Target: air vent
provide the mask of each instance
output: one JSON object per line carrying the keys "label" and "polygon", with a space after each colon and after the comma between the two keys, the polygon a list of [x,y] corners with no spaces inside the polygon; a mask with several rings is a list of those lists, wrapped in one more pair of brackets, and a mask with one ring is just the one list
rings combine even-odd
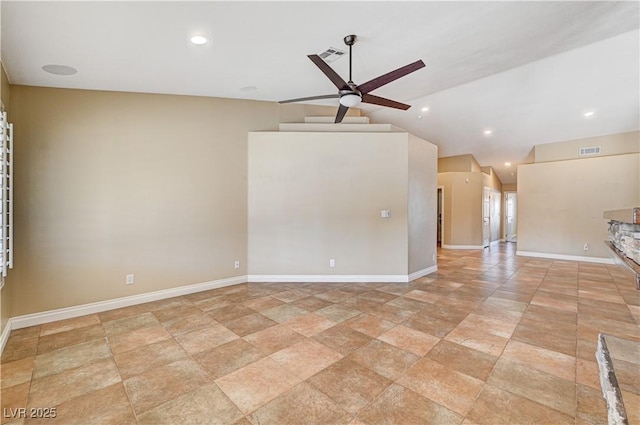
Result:
{"label": "air vent", "polygon": [[599,146],[595,147],[590,147],[580,148],[579,153],[580,156],[595,155],[600,154],[601,152],[601,148],[602,147]]}
{"label": "air vent", "polygon": [[326,50],[318,55],[319,56],[326,62],[329,63],[333,62],[343,56],[347,52],[331,47]]}

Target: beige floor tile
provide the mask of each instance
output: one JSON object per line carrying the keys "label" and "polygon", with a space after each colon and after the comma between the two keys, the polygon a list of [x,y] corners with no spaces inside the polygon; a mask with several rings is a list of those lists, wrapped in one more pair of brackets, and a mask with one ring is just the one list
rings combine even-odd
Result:
{"label": "beige floor tile", "polygon": [[256,311],[261,312],[261,311],[276,307],[284,304],[284,302],[270,296],[261,297],[249,300],[243,302],[243,306],[244,305]]}
{"label": "beige floor tile", "polygon": [[36,356],[34,365],[33,378],[35,380],[71,369],[84,366],[97,360],[110,358],[112,354],[109,347],[104,339],[97,339],[86,343],[72,346],[58,350],[47,352]]}
{"label": "beige floor tile", "polygon": [[468,328],[457,328],[450,332],[444,339],[491,355],[498,356],[501,354],[509,339],[476,329]]}
{"label": "beige floor tile", "polygon": [[129,398],[136,414],[138,415],[166,402],[181,396],[192,390],[211,382],[210,378],[205,370],[196,362],[186,358],[148,371],[125,380],[124,385]]}
{"label": "beige floor tile", "polygon": [[576,424],[604,425],[608,425],[608,418],[606,401],[604,400],[601,389],[598,387],[597,389],[579,384],[576,387],[577,408],[576,417]]}
{"label": "beige floor tile", "polygon": [[291,303],[293,305],[300,308],[310,311],[314,311],[331,305],[332,303],[314,296],[310,296],[305,298],[299,299]]}
{"label": "beige floor tile", "polygon": [[163,424],[181,424],[185,425],[194,424],[229,425],[242,418],[242,413],[226,396],[214,382],[198,388],[145,412],[138,416],[138,424],[158,425]]}
{"label": "beige floor tile", "polygon": [[462,423],[462,417],[454,412],[432,401],[427,399],[408,389],[394,383],[384,391],[369,407],[359,414],[359,419],[364,423],[371,425],[402,424],[440,424],[445,425],[449,424],[453,425]]}
{"label": "beige floor tile", "polygon": [[285,323],[307,314],[308,312],[307,310],[294,306],[290,304],[285,304],[262,311],[261,314],[278,323]]}
{"label": "beige floor tile", "polygon": [[173,339],[169,339],[151,344],[119,354],[115,355],[114,359],[118,367],[122,379],[127,379],[134,376],[155,368],[186,358],[187,354],[177,342]]}
{"label": "beige floor tile", "polygon": [[111,336],[122,333],[127,333],[138,329],[160,325],[160,322],[153,313],[149,312],[134,316],[103,322],[102,325],[107,336]]}
{"label": "beige floor tile", "polygon": [[419,356],[423,356],[429,352],[440,340],[438,337],[406,327],[402,325],[398,325],[378,337],[377,339]]}
{"label": "beige floor tile", "polygon": [[487,379],[498,359],[498,357],[445,340],[440,340],[426,355],[426,357],[439,363],[451,369],[473,377],[483,381]]}
{"label": "beige floor tile", "polygon": [[64,402],[55,407],[55,418],[44,418],[27,420],[25,424],[50,424],[73,425],[107,425],[111,424],[132,425],[137,424],[134,414],[121,382],[112,385],[80,396]]}
{"label": "beige floor tile", "polygon": [[487,383],[557,410],[569,416],[574,418],[576,405],[575,398],[575,383],[561,378],[506,359],[501,358],[497,363]]}
{"label": "beige floor tile", "polygon": [[123,353],[147,345],[173,338],[162,325],[155,325],[157,326],[144,327],[133,331],[114,335],[107,338],[110,348],[114,355]]}
{"label": "beige floor tile", "polygon": [[202,312],[198,312],[163,323],[165,327],[174,337],[180,335],[218,324],[212,317],[207,314]]}
{"label": "beige floor tile", "polygon": [[245,341],[249,342],[259,350],[265,354],[268,355],[294,344],[305,339],[302,335],[290,329],[286,325],[279,324],[243,337]]}
{"label": "beige floor tile", "polygon": [[0,367],[0,386],[2,389],[25,383],[31,381],[34,364],[34,357],[28,357],[11,362],[3,363]]}
{"label": "beige floor tile", "polygon": [[106,358],[74,369],[67,370],[58,374],[47,376],[41,379],[32,381],[29,396],[29,407],[53,407],[65,401],[120,382],[121,379],[114,361],[110,358]]}
{"label": "beige floor tile", "polygon": [[396,324],[371,314],[365,313],[344,322],[345,325],[357,331],[365,334],[373,338],[375,338],[392,328],[396,326]]}
{"label": "beige floor tile", "polygon": [[41,325],[40,336],[45,336],[61,332],[63,332],[88,326],[99,324],[100,321],[97,315],[89,315],[48,323]]}
{"label": "beige floor tile", "polygon": [[313,337],[315,340],[344,355],[347,355],[362,346],[368,343],[372,338],[343,324],[339,324],[328,329],[318,334]]}
{"label": "beige floor tile", "polygon": [[313,336],[335,325],[336,323],[324,317],[311,313],[306,314],[286,322],[285,326],[294,331],[307,337]]}
{"label": "beige floor tile", "polygon": [[374,372],[370,369],[359,364],[349,359],[345,358],[336,363],[309,379],[308,382],[320,391],[329,397],[341,407],[352,414],[356,414],[363,408],[369,404],[387,387],[393,382]]}
{"label": "beige floor tile", "polygon": [[505,338],[510,338],[518,324],[506,322],[493,318],[472,313],[471,313],[460,323],[459,327],[464,327],[476,329]]}
{"label": "beige floor tile", "polygon": [[508,359],[514,362],[572,381],[576,380],[576,358],[565,354],[513,340],[512,339],[505,348],[502,358]]}
{"label": "beige floor tile", "polygon": [[38,348],[39,339],[37,336],[29,338],[22,338],[14,336],[12,331],[11,335],[7,341],[2,354],[1,360],[3,364],[26,358],[35,356]]}
{"label": "beige floor tile", "polygon": [[20,414],[21,410],[26,408],[28,400],[30,387],[30,382],[21,384],[3,389],[0,391],[0,406],[3,412],[0,423],[4,424],[25,416]]}
{"label": "beige floor tile", "polygon": [[194,354],[194,358],[203,368],[207,370],[212,378],[216,379],[226,375],[265,357],[266,355],[249,343],[242,339],[237,339],[230,342],[223,344],[212,349]]}
{"label": "beige floor tile", "polygon": [[405,351],[379,340],[374,340],[349,355],[349,359],[369,368],[375,372],[391,380],[398,378],[403,372],[409,368],[420,359],[420,357],[407,351]]}
{"label": "beige floor tile", "polygon": [[343,306],[339,304],[335,304],[330,306],[314,311],[314,314],[322,316],[334,322],[339,323],[343,322],[359,315],[361,311],[351,308]]}
{"label": "beige floor tile", "polygon": [[52,334],[39,338],[37,349],[38,354],[39,354],[87,342],[92,340],[104,338],[105,334],[104,330],[101,324],[97,324]]}
{"label": "beige floor tile", "polygon": [[278,323],[259,313],[253,313],[225,323],[225,327],[226,327],[237,335],[243,336],[257,332],[277,324]]}
{"label": "beige floor tile", "polygon": [[341,359],[343,355],[318,342],[309,339],[297,343],[281,350],[270,355],[270,358],[274,360],[300,379],[304,380],[312,376]]}
{"label": "beige floor tile", "polygon": [[301,424],[310,425],[349,425],[353,416],[339,406],[335,402],[307,383],[301,383],[263,406],[250,415],[250,419],[254,424],[267,425]]}
{"label": "beige floor tile", "polygon": [[188,353],[193,354],[211,349],[223,344],[239,338],[238,336],[220,324],[215,324],[215,325],[204,328],[176,336],[177,340],[180,344]]}
{"label": "beige floor tile", "polygon": [[270,358],[266,357],[214,381],[239,409],[245,414],[252,412],[261,406],[277,397],[302,381]]}
{"label": "beige floor tile", "polygon": [[559,425],[564,424],[569,425],[574,423],[574,418],[541,404],[535,402],[529,399],[490,385],[486,385],[483,389],[467,416],[474,423],[485,425],[508,424],[555,424]]}
{"label": "beige floor tile", "polygon": [[455,412],[461,416],[465,416],[473,404],[482,387],[485,382],[448,368],[440,363],[425,358],[418,362],[395,382]]}
{"label": "beige floor tile", "polygon": [[256,311],[250,308],[243,305],[233,304],[228,305],[208,311],[208,314],[217,321],[222,323],[228,321],[234,320],[244,316],[256,313]]}

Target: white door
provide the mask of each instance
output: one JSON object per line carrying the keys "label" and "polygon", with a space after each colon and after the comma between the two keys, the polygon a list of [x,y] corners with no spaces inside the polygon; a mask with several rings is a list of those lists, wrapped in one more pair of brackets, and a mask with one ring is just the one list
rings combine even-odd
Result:
{"label": "white door", "polygon": [[505,240],[508,242],[516,242],[517,234],[517,221],[516,217],[517,209],[517,192],[505,192]]}
{"label": "white door", "polygon": [[491,189],[487,187],[483,187],[483,207],[482,211],[483,215],[483,247],[489,247],[490,243],[490,231],[491,217]]}

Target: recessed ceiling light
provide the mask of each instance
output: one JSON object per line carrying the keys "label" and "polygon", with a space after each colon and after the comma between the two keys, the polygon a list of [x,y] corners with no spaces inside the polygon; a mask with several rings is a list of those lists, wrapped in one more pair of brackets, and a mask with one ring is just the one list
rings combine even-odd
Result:
{"label": "recessed ceiling light", "polygon": [[511,163],[510,162],[505,162],[504,164],[506,167],[510,167],[511,165]]}
{"label": "recessed ceiling light", "polygon": [[191,43],[195,44],[196,45],[204,45],[208,43],[209,42],[209,38],[203,35],[195,35],[190,38]]}
{"label": "recessed ceiling light", "polygon": [[418,119],[422,119],[424,117],[422,115],[418,115],[417,117]]}
{"label": "recessed ceiling light", "polygon": [[49,64],[42,67],[45,72],[56,75],[64,75],[64,76],[76,74],[78,70],[72,67],[64,65]]}
{"label": "recessed ceiling light", "polygon": [[483,133],[487,136],[492,135],[493,131],[489,129],[485,129]]}
{"label": "recessed ceiling light", "polygon": [[595,115],[595,111],[591,110],[589,111],[587,111],[583,113],[583,115],[585,118],[589,118],[594,116]]}
{"label": "recessed ceiling light", "polygon": [[429,107],[425,107],[427,106],[423,107],[421,110],[424,112],[428,112],[429,111]]}
{"label": "recessed ceiling light", "polygon": [[255,86],[246,86],[239,89],[242,91],[248,92],[252,92],[257,90],[257,87]]}

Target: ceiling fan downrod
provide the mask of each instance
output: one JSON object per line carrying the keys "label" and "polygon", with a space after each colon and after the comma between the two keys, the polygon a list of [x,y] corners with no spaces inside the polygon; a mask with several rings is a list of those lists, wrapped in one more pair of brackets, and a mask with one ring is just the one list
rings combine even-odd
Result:
{"label": "ceiling fan downrod", "polygon": [[357,36],[352,34],[353,35],[348,35],[344,37],[344,43],[349,46],[349,80],[348,82],[350,86],[353,85],[352,76],[352,47],[355,43],[357,39]]}

